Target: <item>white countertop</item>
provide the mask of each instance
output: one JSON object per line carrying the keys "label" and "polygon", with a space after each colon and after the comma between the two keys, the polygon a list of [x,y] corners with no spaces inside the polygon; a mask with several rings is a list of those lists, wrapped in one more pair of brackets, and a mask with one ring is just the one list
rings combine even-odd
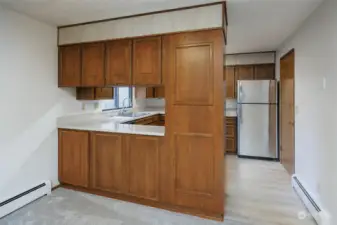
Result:
{"label": "white countertop", "polygon": [[160,136],[164,136],[165,132],[165,126],[138,125],[128,124],[122,124],[122,123],[154,115],[159,114],[165,114],[165,110],[158,110],[154,111],[148,110],[143,110],[149,113],[147,115],[135,118],[127,117],[114,116],[116,112],[110,112],[97,113],[89,115],[80,115],[68,117],[62,117],[58,119],[57,127],[63,129],[82,130],[89,131],[106,132],[119,133],[134,134],[145,135]]}
{"label": "white countertop", "polygon": [[237,110],[235,109],[225,109],[225,116],[228,117],[237,117]]}

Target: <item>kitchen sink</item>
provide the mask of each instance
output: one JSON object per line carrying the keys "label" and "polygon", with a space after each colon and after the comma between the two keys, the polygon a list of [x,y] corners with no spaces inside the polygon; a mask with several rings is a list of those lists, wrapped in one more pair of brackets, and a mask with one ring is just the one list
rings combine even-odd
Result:
{"label": "kitchen sink", "polygon": [[131,112],[127,112],[125,113],[120,114],[117,116],[122,117],[128,117],[135,118],[148,115],[151,113],[143,112],[135,112],[137,113]]}

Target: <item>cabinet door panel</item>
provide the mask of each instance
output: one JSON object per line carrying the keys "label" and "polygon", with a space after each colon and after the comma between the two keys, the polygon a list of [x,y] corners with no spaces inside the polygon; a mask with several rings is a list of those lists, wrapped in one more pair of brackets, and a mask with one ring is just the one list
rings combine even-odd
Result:
{"label": "cabinet door panel", "polygon": [[135,39],[133,43],[133,84],[140,85],[156,85],[161,84],[161,37],[152,37],[148,38]]}
{"label": "cabinet door panel", "polygon": [[275,79],[275,64],[264,64],[260,65],[256,65],[254,69],[254,78],[257,80],[271,80]]}
{"label": "cabinet door panel", "polygon": [[136,136],[128,136],[128,170],[129,190],[129,194],[146,199],[157,200],[159,199],[159,138],[155,137],[135,135]]}
{"label": "cabinet door panel", "polygon": [[77,186],[88,187],[89,181],[89,169],[88,162],[89,158],[88,154],[89,150],[89,136],[88,132],[83,132],[67,130],[62,130],[62,128],[59,132],[59,178],[62,184],[63,183],[69,184]]}
{"label": "cabinet door panel", "polygon": [[[174,89],[175,104],[186,105],[213,105],[213,72],[211,66],[213,62],[213,46],[209,42],[204,44],[196,44],[182,45],[178,46],[175,50],[176,60],[176,65],[175,65],[177,69],[174,75],[174,83],[175,91]],[[198,63],[195,63],[197,59]]]}
{"label": "cabinet door panel", "polygon": [[229,153],[236,153],[236,147],[235,140],[236,139],[232,138],[227,137],[226,140],[226,152]]}
{"label": "cabinet door panel", "polygon": [[235,69],[235,75],[238,81],[239,80],[254,80],[254,66],[248,66],[244,65],[242,66],[236,66]]}
{"label": "cabinet door panel", "polygon": [[99,100],[104,99],[108,99],[112,100],[114,95],[113,96],[114,92],[114,88],[108,87],[104,88],[95,88],[95,99]]}
{"label": "cabinet door panel", "polygon": [[165,87],[161,86],[162,87],[155,87],[155,97],[158,98],[165,98]]}
{"label": "cabinet door panel", "polygon": [[106,44],[106,85],[132,85],[131,74],[131,67],[132,41],[130,40],[119,40],[115,41],[111,41]]}
{"label": "cabinet door panel", "polygon": [[226,129],[226,133],[227,137],[233,137],[234,139],[235,133],[235,126],[233,125],[228,125],[227,123]]}
{"label": "cabinet door panel", "polygon": [[59,48],[59,86],[62,87],[75,87],[80,86],[81,82],[81,49],[79,45],[74,45],[70,46],[63,46]]}
{"label": "cabinet door panel", "polygon": [[125,177],[125,172],[126,165],[122,141],[122,135],[106,133],[93,133],[91,139],[91,186],[96,189],[113,192],[125,192],[127,185]]}
{"label": "cabinet door panel", "polygon": [[82,86],[99,87],[103,87],[104,85],[104,44],[102,43],[91,43],[89,44],[84,44],[82,47]]}
{"label": "cabinet door panel", "polygon": [[146,90],[146,98],[154,98],[155,96],[155,91],[153,87],[147,87]]}
{"label": "cabinet door panel", "polygon": [[236,98],[236,87],[235,72],[235,68],[233,67],[228,66],[226,67],[225,68],[225,73],[226,91],[226,98]]}
{"label": "cabinet door panel", "polygon": [[76,90],[76,99],[79,100],[95,100],[95,88],[81,87],[77,87]]}

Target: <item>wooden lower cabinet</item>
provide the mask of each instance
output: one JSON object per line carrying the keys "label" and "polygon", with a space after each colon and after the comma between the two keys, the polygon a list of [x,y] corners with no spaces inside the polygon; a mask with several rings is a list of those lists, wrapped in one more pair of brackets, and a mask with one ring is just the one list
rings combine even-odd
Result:
{"label": "wooden lower cabinet", "polygon": [[152,136],[134,135],[125,136],[127,144],[126,150],[128,167],[128,173],[126,177],[129,182],[129,194],[138,197],[158,201],[159,199],[159,156],[160,138]]}
{"label": "wooden lower cabinet", "polygon": [[237,153],[237,130],[236,117],[225,117],[225,122],[226,132],[225,139],[226,145],[225,150],[226,148],[226,153],[230,153],[235,154]]}
{"label": "wooden lower cabinet", "polygon": [[90,186],[95,189],[119,193],[127,193],[127,179],[125,179],[126,175],[126,157],[125,152],[123,148],[123,142],[122,135],[118,134],[108,133],[101,133],[95,132],[91,134],[90,165],[91,172],[90,176],[91,184]]}
{"label": "wooden lower cabinet", "polygon": [[[200,140],[188,137],[179,137],[179,148],[173,153],[165,144],[165,137],[101,132],[79,131],[59,129],[59,178],[62,186],[77,190],[91,193],[166,209],[214,219],[221,220],[223,215],[208,209],[210,195],[215,187],[213,174],[211,169],[213,160],[212,156],[201,150],[208,144],[209,138],[200,136]],[[170,185],[173,177],[175,177],[175,186],[173,190]]]}
{"label": "wooden lower cabinet", "polygon": [[59,130],[58,134],[59,142],[58,168],[59,178],[60,182],[77,186],[85,187],[89,187],[89,133],[87,132],[67,130]]}

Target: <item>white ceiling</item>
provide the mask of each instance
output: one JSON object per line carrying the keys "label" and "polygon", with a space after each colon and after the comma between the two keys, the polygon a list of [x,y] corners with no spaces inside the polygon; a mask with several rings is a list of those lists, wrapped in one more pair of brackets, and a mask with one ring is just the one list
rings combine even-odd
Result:
{"label": "white ceiling", "polygon": [[255,52],[262,51],[271,51],[275,50],[293,33],[323,0],[228,0],[228,17],[229,22],[228,33],[228,44],[226,47],[226,52],[229,53]]}
{"label": "white ceiling", "polygon": [[[226,53],[253,52],[275,50],[285,41],[307,17],[323,0],[228,0],[228,18],[229,22],[228,33],[228,44],[226,48]],[[181,7],[216,2],[220,0],[0,0],[4,6],[55,26],[66,25],[110,18]]]}

